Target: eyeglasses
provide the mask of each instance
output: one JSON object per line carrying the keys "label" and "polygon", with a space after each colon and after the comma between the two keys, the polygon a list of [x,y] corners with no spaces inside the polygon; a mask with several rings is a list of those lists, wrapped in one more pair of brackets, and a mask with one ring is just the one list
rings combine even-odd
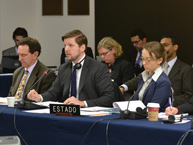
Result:
{"label": "eyeglasses", "polygon": [[130,43],[133,44],[138,44],[141,40],[140,38],[140,40],[132,42]]}
{"label": "eyeglasses", "polygon": [[102,56],[106,56],[110,51],[111,50],[108,51],[104,53],[101,53],[98,55]]}
{"label": "eyeglasses", "polygon": [[164,43],[163,42],[163,46],[166,47],[170,45],[172,45],[174,44]]}
{"label": "eyeglasses", "polygon": [[149,62],[156,60],[149,57],[145,58],[140,57],[141,62],[142,61],[145,61],[147,63],[151,63]]}

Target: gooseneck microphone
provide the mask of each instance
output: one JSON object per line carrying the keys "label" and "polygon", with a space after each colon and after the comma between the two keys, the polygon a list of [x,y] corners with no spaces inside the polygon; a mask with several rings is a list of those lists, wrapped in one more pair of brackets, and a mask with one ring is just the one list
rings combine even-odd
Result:
{"label": "gooseneck microphone", "polygon": [[129,111],[129,106],[130,102],[133,98],[136,93],[141,89],[148,80],[152,78],[152,77],[155,73],[156,72],[152,72],[147,78],[144,82],[136,91],[130,98],[128,102],[127,109],[123,111],[120,111],[120,118],[125,119],[139,119],[146,118],[147,116],[147,115],[146,107],[144,111],[142,108],[138,107],[136,108],[136,112]]}
{"label": "gooseneck microphone", "polygon": [[28,88],[28,90],[23,96],[22,100],[19,102],[18,101],[17,108],[20,109],[38,109],[43,107],[38,105],[37,105],[33,103],[30,101],[25,101],[27,97],[27,95],[32,88],[46,75],[47,75],[50,70],[51,69],[47,69],[43,74],[30,88],[29,90]]}

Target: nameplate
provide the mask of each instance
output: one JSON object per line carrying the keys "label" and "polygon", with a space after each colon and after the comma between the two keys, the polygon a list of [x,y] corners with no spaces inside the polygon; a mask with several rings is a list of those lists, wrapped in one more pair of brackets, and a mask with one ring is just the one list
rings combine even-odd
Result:
{"label": "nameplate", "polygon": [[80,106],[78,105],[72,105],[58,104],[50,104],[50,113],[55,113],[53,114],[62,113],[63,113],[67,114],[65,113],[69,114],[67,113],[72,114],[75,116],[80,116]]}

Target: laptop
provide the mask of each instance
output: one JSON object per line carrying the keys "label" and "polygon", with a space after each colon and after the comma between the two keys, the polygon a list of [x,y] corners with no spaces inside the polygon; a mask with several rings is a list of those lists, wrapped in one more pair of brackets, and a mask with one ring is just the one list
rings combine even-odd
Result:
{"label": "laptop", "polygon": [[2,65],[3,73],[12,73],[18,68],[21,66],[21,62],[19,60],[19,56],[13,56],[9,55],[11,56],[3,56],[2,59]]}

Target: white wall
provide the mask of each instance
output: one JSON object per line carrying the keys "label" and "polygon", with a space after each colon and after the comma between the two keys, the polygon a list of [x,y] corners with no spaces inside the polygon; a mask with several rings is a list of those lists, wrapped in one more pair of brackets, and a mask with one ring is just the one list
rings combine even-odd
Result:
{"label": "white wall", "polygon": [[[68,16],[67,11],[68,11],[67,6],[67,0],[63,0],[63,16],[42,16],[42,0],[0,0],[0,51],[15,45],[12,39],[12,34],[16,27],[23,27],[27,29],[29,36],[38,39],[42,47],[42,52],[39,58],[45,65],[54,66],[52,65],[60,66],[60,60],[61,50],[63,47],[63,43],[61,38],[65,33],[70,31],[74,29],[78,29],[82,31],[86,35],[88,39],[88,45],[92,48],[94,53],[95,42],[94,31],[94,1],[90,0],[90,15],[82,16]],[[1,52],[0,57],[1,59]]]}

